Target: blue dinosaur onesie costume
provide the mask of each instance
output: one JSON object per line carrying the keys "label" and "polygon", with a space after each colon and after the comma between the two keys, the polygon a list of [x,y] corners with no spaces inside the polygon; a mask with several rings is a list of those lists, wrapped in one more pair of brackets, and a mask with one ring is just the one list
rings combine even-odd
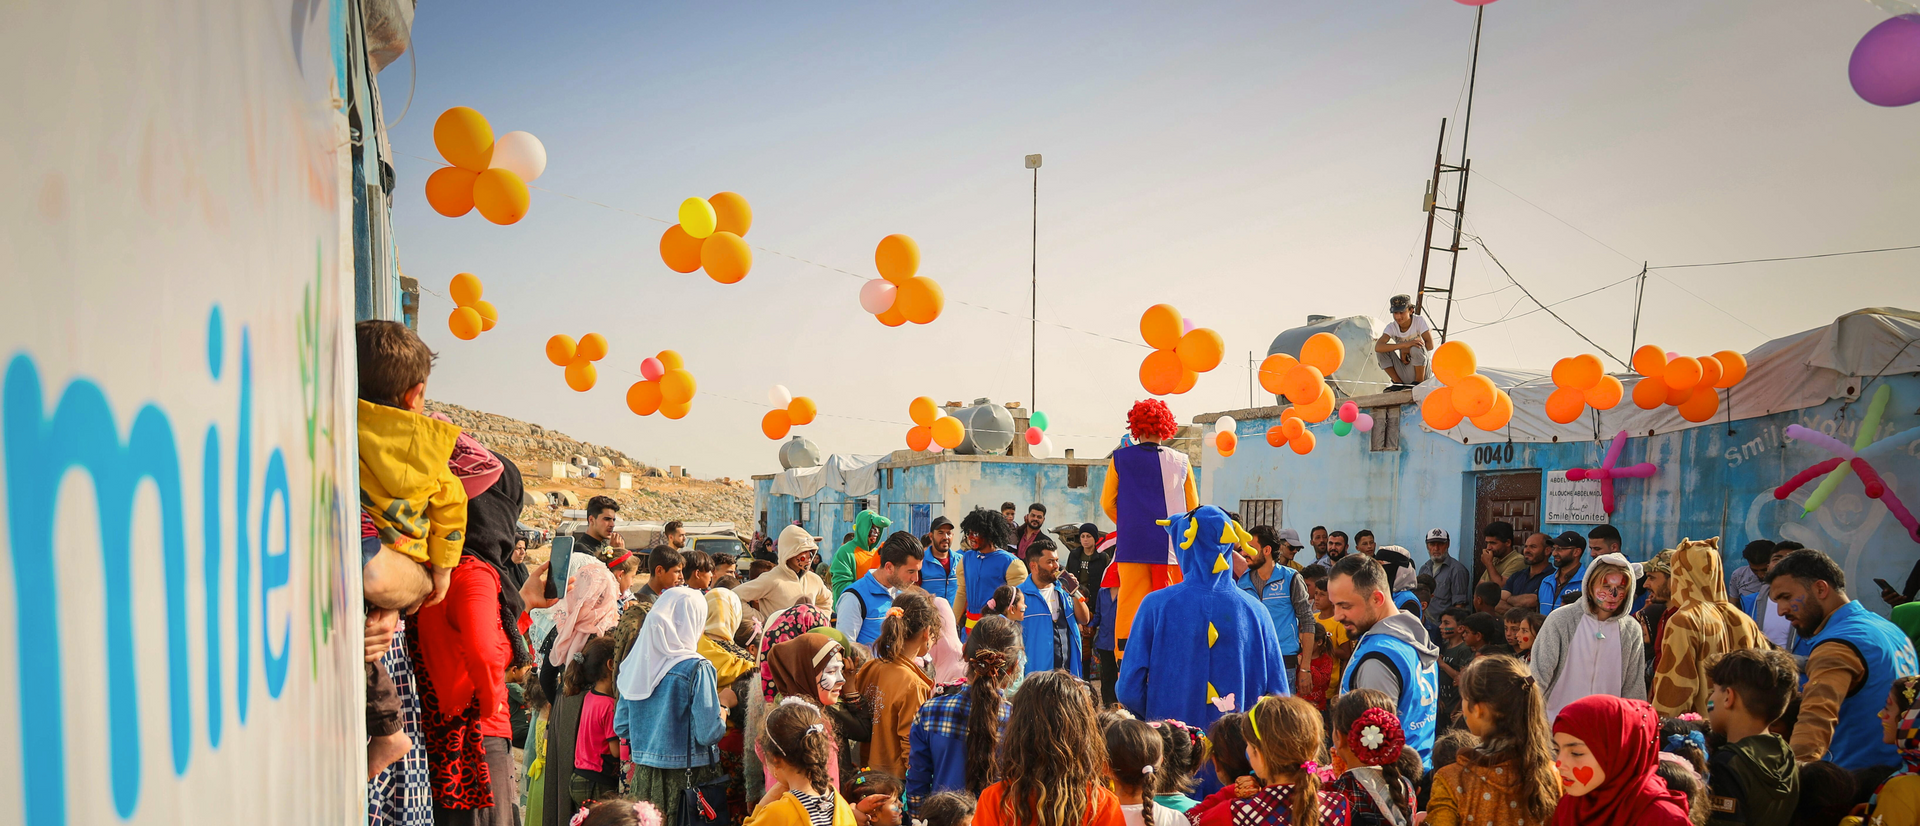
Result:
{"label": "blue dinosaur onesie costume", "polygon": [[1172,536],[1182,576],[1180,583],[1149,593],[1140,603],[1118,680],[1117,698],[1141,720],[1173,719],[1204,729],[1225,712],[1248,709],[1261,695],[1290,692],[1277,634],[1268,611],[1233,582],[1230,551],[1251,538],[1218,507],[1208,505],[1165,521]]}

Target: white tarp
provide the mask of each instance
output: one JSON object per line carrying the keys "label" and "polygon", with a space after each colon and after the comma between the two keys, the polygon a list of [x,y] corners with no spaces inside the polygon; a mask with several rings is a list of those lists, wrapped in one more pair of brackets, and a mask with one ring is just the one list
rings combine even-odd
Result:
{"label": "white tarp", "polygon": [[0,397],[0,521],[0,814],[7,825],[363,823],[366,779],[354,420],[350,198],[344,117],[337,111],[332,7],[326,1],[142,3],[65,0],[7,4],[0,23],[0,72],[12,79],[0,142],[0,359],[6,362]]}
{"label": "white tarp", "polygon": [[[1813,407],[1836,398],[1857,398],[1862,377],[1920,372],[1920,312],[1888,308],[1870,308],[1843,315],[1829,325],[1767,342],[1746,355],[1750,369],[1742,383],[1721,392],[1722,407],[1710,422],[1724,422]],[[1630,373],[1614,373],[1627,386],[1621,402],[1610,411],[1589,411],[1565,426],[1546,418],[1546,399],[1555,388],[1547,373],[1481,366],[1479,372],[1510,393],[1516,410],[1508,426],[1496,432],[1483,431],[1466,422],[1443,434],[1462,443],[1604,440],[1623,430],[1636,435],[1671,432],[1703,425],[1686,421],[1671,405],[1643,411],[1632,402],[1632,389],[1640,377]],[[1416,404],[1440,384],[1431,378],[1414,390]]]}
{"label": "white tarp", "polygon": [[857,454],[849,455],[833,454],[822,465],[806,468],[789,468],[774,476],[770,485],[770,493],[804,499],[811,498],[824,488],[851,497],[857,497],[871,492],[878,487],[878,464],[888,454]]}

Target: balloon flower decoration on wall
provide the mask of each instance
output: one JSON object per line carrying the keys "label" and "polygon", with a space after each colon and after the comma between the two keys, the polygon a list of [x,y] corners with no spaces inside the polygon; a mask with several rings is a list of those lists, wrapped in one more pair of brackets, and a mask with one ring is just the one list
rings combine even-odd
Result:
{"label": "balloon flower decoration on wall", "polygon": [[947,414],[929,397],[922,396],[910,401],[909,414],[914,426],[909,430],[906,438],[908,447],[915,451],[929,450],[931,444],[943,449],[957,448],[965,439],[965,426],[960,420]]}
{"label": "balloon flower decoration on wall", "polygon": [[783,440],[793,426],[801,426],[811,423],[818,413],[818,406],[811,398],[803,396],[796,397],[783,385],[775,384],[769,390],[768,399],[773,408],[764,415],[761,425],[763,434],[770,440]]}
{"label": "balloon flower decoration on wall", "polygon": [[1213,370],[1221,362],[1224,352],[1224,340],[1215,330],[1195,326],[1170,304],[1157,304],[1147,309],[1140,322],[1141,334],[1146,343],[1154,348],[1141,365],[1139,375],[1143,388],[1153,395],[1184,394],[1196,386],[1198,374]]}
{"label": "balloon flower decoration on wall", "polygon": [[1895,16],[1870,29],[1853,49],[1848,66],[1848,76],[1853,89],[1860,98],[1875,105],[1886,107],[1906,106],[1920,101],[1920,7],[1909,0],[1873,0],[1874,4]]}
{"label": "balloon flower decoration on wall", "polygon": [[1652,410],[1666,404],[1677,408],[1683,419],[1697,423],[1710,420],[1719,408],[1719,389],[1730,388],[1743,379],[1747,371],[1745,357],[1731,351],[1721,351],[1709,356],[1695,358],[1664,352],[1656,345],[1645,345],[1635,351],[1632,362],[1634,369],[1645,377],[1633,387],[1632,396],[1635,405],[1645,410]]}
{"label": "balloon flower decoration on wall", "polygon": [[882,239],[875,250],[875,265],[882,277],[865,282],[859,293],[859,301],[863,310],[874,315],[879,322],[888,327],[897,327],[909,322],[925,325],[937,319],[944,308],[944,291],[933,278],[917,275],[921,252],[913,238],[902,234],[893,234]]}
{"label": "balloon flower decoration on wall", "polygon": [[1046,432],[1051,420],[1044,411],[1034,410],[1029,418],[1029,426],[1024,435],[1029,447],[1029,454],[1035,458],[1045,459],[1052,458],[1054,451],[1054,446]]}
{"label": "balloon flower decoration on wall", "polygon": [[583,335],[577,342],[568,335],[553,335],[546,344],[546,354],[551,363],[565,368],[565,380],[569,387],[578,392],[587,392],[597,383],[597,369],[593,364],[607,356],[608,344],[605,338],[596,332]]}
{"label": "balloon flower decoration on wall", "polygon": [[543,174],[547,159],[545,148],[535,136],[523,131],[511,132],[496,139],[486,118],[470,107],[454,107],[442,113],[432,129],[436,148],[451,166],[440,168],[429,176],[424,187],[431,208],[446,217],[460,217],[477,208],[486,220],[503,226],[515,223],[526,215],[531,204],[528,183]]}
{"label": "balloon flower decoration on wall", "polygon": [[497,322],[498,314],[492,303],[481,299],[483,285],[478,277],[470,273],[459,273],[449,283],[449,293],[456,306],[449,319],[450,332],[459,340],[472,340],[482,333],[491,330]]}
{"label": "balloon flower decoration on wall", "polygon": [[1883,503],[1916,543],[1920,543],[1920,523],[1868,462],[1858,454],[1872,445],[1891,395],[1891,387],[1883,383],[1876,392],[1851,448],[1826,434],[1796,424],[1788,426],[1784,431],[1789,438],[1806,441],[1832,453],[1833,457],[1803,470],[1775,490],[1774,497],[1782,501],[1817,476],[1827,474],[1826,478],[1808,499],[1803,508],[1803,517],[1819,507],[1839,484],[1849,470],[1859,475],[1868,496]]}
{"label": "balloon flower decoration on wall", "polygon": [[[1287,398],[1292,404],[1282,411],[1280,423],[1268,429],[1266,436],[1269,444],[1275,447],[1290,446],[1298,456],[1310,453],[1316,445],[1316,438],[1306,425],[1324,421],[1334,413],[1335,393],[1324,378],[1336,372],[1344,361],[1344,344],[1331,333],[1316,333],[1303,342],[1299,358],[1284,353],[1269,355],[1260,365],[1259,380],[1264,389]],[[1367,418],[1367,428],[1371,429],[1371,417]]]}
{"label": "balloon flower decoration on wall", "polygon": [[1556,389],[1546,401],[1546,413],[1553,422],[1564,424],[1572,422],[1589,406],[1597,411],[1609,410],[1618,405],[1625,393],[1624,385],[1618,378],[1606,374],[1599,358],[1588,353],[1561,359],[1553,366],[1551,376]]}
{"label": "balloon flower decoration on wall", "polygon": [[626,399],[630,411],[641,416],[647,416],[657,412],[669,419],[680,419],[688,413],[697,388],[694,376],[686,369],[682,356],[674,350],[662,350],[656,356],[641,360],[642,379],[629,387]]}
{"label": "balloon flower decoration on wall", "polygon": [[1331,428],[1335,436],[1344,437],[1355,431],[1363,433],[1371,432],[1374,422],[1370,414],[1361,412],[1355,402],[1350,400],[1341,404],[1337,411],[1337,417]]}
{"label": "balloon flower decoration on wall", "polygon": [[1645,462],[1623,467],[1616,466],[1628,434],[1621,430],[1611,442],[1600,468],[1575,468],[1567,470],[1567,478],[1574,481],[1595,480],[1600,482],[1603,510],[1610,515],[1614,512],[1616,500],[1613,480],[1621,478],[1649,478],[1657,472],[1657,466]]}
{"label": "balloon flower decoration on wall", "polygon": [[712,279],[723,284],[737,283],[749,273],[753,260],[751,248],[743,239],[752,224],[752,210],[744,197],[734,192],[720,192],[709,198],[690,197],[683,201],[678,210],[679,223],[667,229],[659,242],[662,261],[675,272],[688,273],[703,268]]}
{"label": "balloon flower decoration on wall", "polygon": [[1449,430],[1467,419],[1482,431],[1495,431],[1508,425],[1513,412],[1512,399],[1506,391],[1496,387],[1490,378],[1477,373],[1477,358],[1469,345],[1460,341],[1449,341],[1435,350],[1431,362],[1434,376],[1443,386],[1432,390],[1421,403],[1422,420],[1434,430]]}

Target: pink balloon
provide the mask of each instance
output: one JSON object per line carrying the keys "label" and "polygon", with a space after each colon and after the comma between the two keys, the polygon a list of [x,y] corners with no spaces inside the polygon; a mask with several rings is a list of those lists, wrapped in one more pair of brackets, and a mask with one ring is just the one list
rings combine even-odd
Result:
{"label": "pink balloon", "polygon": [[1190,332],[1196,328],[1195,322],[1188,318],[1183,318],[1182,323],[1183,333]]}
{"label": "pink balloon", "polygon": [[1044,433],[1037,427],[1029,427],[1026,432],[1025,436],[1029,445],[1038,445],[1044,438]]}
{"label": "pink balloon", "polygon": [[1374,425],[1374,419],[1370,414],[1364,413],[1359,413],[1353,423],[1356,430],[1363,433],[1370,432]]}
{"label": "pink balloon", "polygon": [[1356,402],[1351,401],[1347,401],[1340,406],[1338,414],[1341,421],[1349,423],[1353,423],[1356,419],[1359,413]]}
{"label": "pink balloon", "polygon": [[657,381],[664,375],[665,369],[663,364],[658,358],[650,357],[643,360],[640,365],[643,378],[650,381]]}
{"label": "pink balloon", "polygon": [[877,315],[886,311],[892,307],[896,298],[896,285],[883,279],[872,279],[861,287],[859,298],[862,309],[871,314]]}

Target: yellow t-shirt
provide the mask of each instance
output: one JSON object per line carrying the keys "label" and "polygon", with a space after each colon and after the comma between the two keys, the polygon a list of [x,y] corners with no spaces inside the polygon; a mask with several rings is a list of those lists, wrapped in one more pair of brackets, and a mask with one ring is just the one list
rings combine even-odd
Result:
{"label": "yellow t-shirt", "polygon": [[[1327,630],[1328,634],[1336,648],[1347,643],[1349,638],[1345,626],[1336,618],[1319,618],[1316,614],[1316,620]],[[1337,677],[1344,672],[1346,664],[1346,658],[1336,654],[1334,673]]]}

